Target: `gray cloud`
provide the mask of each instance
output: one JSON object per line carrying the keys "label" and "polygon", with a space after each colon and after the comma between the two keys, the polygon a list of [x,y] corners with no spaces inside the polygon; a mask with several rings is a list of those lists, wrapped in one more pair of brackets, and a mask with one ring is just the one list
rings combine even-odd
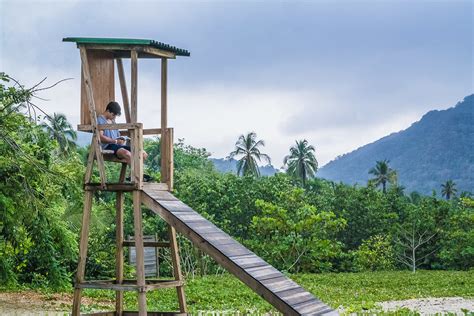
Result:
{"label": "gray cloud", "polygon": [[[441,2],[399,1],[278,2],[269,6],[267,2],[169,1],[17,1],[2,0],[0,4],[0,68],[28,85],[36,82],[47,75],[50,82],[69,77],[76,78],[48,92],[47,110],[65,112],[73,122],[77,124],[79,112],[79,55],[73,44],[60,42],[63,37],[74,36],[152,38],[191,50],[191,58],[181,58],[170,63],[170,121],[175,127],[177,136],[186,138],[191,144],[209,149],[216,156],[226,156],[240,133],[254,130],[267,141],[267,150],[277,162],[297,138],[306,138],[316,146],[321,163],[408,125],[430,109],[448,107],[472,92],[472,1]],[[157,109],[159,97],[157,91],[160,65],[147,61],[139,61],[139,95],[140,113],[148,126],[156,126],[159,122]]]}

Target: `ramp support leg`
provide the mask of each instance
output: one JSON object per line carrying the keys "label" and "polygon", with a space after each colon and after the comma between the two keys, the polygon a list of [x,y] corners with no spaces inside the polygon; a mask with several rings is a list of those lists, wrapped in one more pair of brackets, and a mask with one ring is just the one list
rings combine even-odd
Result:
{"label": "ramp support leg", "polygon": [[147,314],[146,294],[145,287],[144,255],[144,253],[142,223],[141,198],[141,191],[135,190],[133,193],[134,217],[135,244],[136,254],[136,265],[137,285],[142,288],[138,290],[138,298],[139,316],[146,316]]}
{"label": "ramp support leg", "polygon": [[[177,241],[175,228],[170,225],[168,225],[170,243],[171,251],[171,256],[173,267],[173,272],[175,280],[182,281],[183,279],[181,271],[180,261],[179,254],[179,250]],[[185,294],[183,285],[177,287],[177,293],[179,304],[181,314],[187,312],[187,308]]]}
{"label": "ramp support leg", "polygon": [[[123,252],[124,230],[124,192],[118,191],[116,194],[116,276],[117,284],[123,284],[123,275],[124,265]],[[119,290],[116,293],[116,316],[123,316],[123,291]],[[123,183],[125,179],[126,174],[127,164],[123,163],[121,169],[119,179],[119,183]]]}
{"label": "ramp support leg", "polygon": [[83,282],[84,280],[85,269],[87,253],[88,241],[89,229],[90,217],[92,205],[93,191],[86,191],[85,193],[83,213],[82,224],[80,237],[79,260],[75,283],[77,283],[74,291],[72,315],[75,316],[80,316],[81,295],[82,297],[81,289],[77,285]]}

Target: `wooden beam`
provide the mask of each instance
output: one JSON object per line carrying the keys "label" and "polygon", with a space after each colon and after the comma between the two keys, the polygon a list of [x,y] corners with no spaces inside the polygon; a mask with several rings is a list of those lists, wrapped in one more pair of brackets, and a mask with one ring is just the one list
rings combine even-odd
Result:
{"label": "wooden beam", "polygon": [[[154,56],[157,58],[164,58],[175,59],[177,54],[170,52],[157,48],[132,45],[118,45],[96,44],[80,44],[87,47],[87,49],[96,50],[105,50],[116,54],[120,56],[120,57],[129,58],[132,51],[135,51],[141,55],[146,54]],[[119,51],[126,51],[122,52]]]}
{"label": "wooden beam", "polygon": [[[93,193],[86,190],[84,198],[83,213],[81,230],[80,235],[79,255],[79,259],[75,282],[76,285],[84,282],[85,269],[87,254],[88,242],[90,218],[92,206]],[[82,293],[80,288],[75,287],[73,301],[72,316],[80,316],[80,309]]]}
{"label": "wooden beam", "polygon": [[89,149],[89,153],[87,161],[86,170],[84,179],[84,183],[86,184],[90,182],[92,177],[94,161],[95,157],[95,149],[96,147],[94,146],[96,134],[93,134],[92,141]]}
{"label": "wooden beam", "polygon": [[131,53],[131,122],[133,123],[137,123],[137,88],[138,80],[137,75],[138,77],[137,70],[137,59],[138,59],[136,50],[132,50]]}
{"label": "wooden beam", "polygon": [[[116,257],[116,279],[118,284],[122,284],[123,280],[124,266],[123,248],[124,236],[124,192],[119,190],[116,194]],[[117,316],[122,316],[123,310],[123,291],[117,289],[116,294],[116,310]],[[125,178],[126,172],[127,164],[122,164],[119,182],[123,182]]]}
{"label": "wooden beam", "polygon": [[118,191],[130,192],[134,190],[139,189],[138,188],[137,184],[129,183],[107,183],[104,188],[100,183],[88,183],[84,185],[84,190],[89,191],[103,191],[120,192]]}
{"label": "wooden beam", "polygon": [[167,137],[167,59],[163,58],[161,64],[161,127],[162,131],[160,144],[161,143],[160,149],[161,153],[161,164],[160,162],[161,170],[161,182],[165,183],[169,183],[169,167],[168,163],[169,157],[169,147],[167,143],[168,138]]}
{"label": "wooden beam", "polygon": [[[137,286],[144,288],[146,283],[145,281],[144,260],[143,234],[142,227],[142,218],[141,201],[142,195],[140,190],[134,190],[133,193],[133,203],[134,225],[134,239],[136,243],[135,249],[136,253],[136,264]],[[146,292],[144,291],[138,293],[139,316],[147,316]]]}
{"label": "wooden beam", "polygon": [[89,114],[91,119],[92,132],[97,136],[93,138],[93,144],[97,161],[101,182],[102,186],[105,186],[106,179],[103,156],[100,153],[100,144],[99,133],[97,127],[97,118],[95,108],[95,103],[94,99],[90,74],[88,61],[87,56],[87,52],[84,46],[80,46],[80,53],[82,65],[84,82],[88,103]]}
{"label": "wooden beam", "polygon": [[168,173],[168,177],[166,182],[168,185],[170,191],[173,191],[174,181],[174,151],[173,136],[174,132],[173,128],[167,128],[167,130],[166,134],[168,151],[167,155],[167,159],[165,162],[167,166]]}
{"label": "wooden beam", "polygon": [[[128,129],[137,128],[132,126],[137,124],[114,124],[116,128],[120,130],[121,135],[124,135],[129,136],[129,132]],[[157,135],[161,134],[161,128],[152,128],[148,129],[143,129],[143,135]],[[78,131],[89,132],[93,131],[91,125],[78,125],[77,128]],[[105,130],[110,128],[103,125],[99,125],[98,128],[100,130]],[[125,129],[126,130],[121,130],[121,129]]]}
{"label": "wooden beam", "polygon": [[133,132],[133,136],[131,144],[131,150],[132,160],[131,164],[133,165],[133,169],[134,171],[131,177],[133,183],[137,184],[138,189],[142,189],[143,183],[143,138],[142,129],[140,128]]}
{"label": "wooden beam", "polygon": [[[97,129],[100,130],[108,130],[115,129],[119,130],[122,129],[126,130],[133,129],[137,129],[140,125],[137,123],[117,123],[113,124],[103,124],[97,125]],[[93,128],[92,125],[84,125],[82,124],[77,126],[77,131],[91,132]]]}
{"label": "wooden beam", "polygon": [[180,287],[184,285],[184,281],[168,280],[147,280],[145,285],[141,286],[137,285],[137,280],[123,280],[122,283],[118,283],[118,280],[95,280],[93,281],[85,281],[81,283],[76,285],[76,288],[100,289],[120,291],[137,291],[140,293],[165,288]]}
{"label": "wooden beam", "polygon": [[[173,268],[173,274],[176,281],[182,281],[183,279],[182,275],[179,254],[179,250],[177,241],[175,228],[168,224],[169,237],[170,241],[171,249],[171,256]],[[183,286],[179,286],[176,288],[180,310],[180,312],[187,312],[187,308],[185,296],[184,287]]]}
{"label": "wooden beam", "polygon": [[116,60],[118,72],[122,98],[123,105],[125,112],[126,122],[129,123],[131,122],[130,106],[129,102],[128,93],[126,85],[126,81],[124,72],[123,63],[121,58],[116,59]]}
{"label": "wooden beam", "polygon": [[[148,247],[165,248],[169,248],[170,246],[170,242],[158,242],[148,241],[144,241],[143,243],[144,247]],[[135,241],[123,241],[123,246],[128,247],[134,247],[135,245]]]}

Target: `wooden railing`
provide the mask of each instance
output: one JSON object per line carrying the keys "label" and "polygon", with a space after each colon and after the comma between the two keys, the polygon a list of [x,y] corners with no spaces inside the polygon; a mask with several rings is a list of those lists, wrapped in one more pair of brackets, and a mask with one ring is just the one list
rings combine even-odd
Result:
{"label": "wooden railing", "polygon": [[[160,150],[161,156],[161,177],[160,182],[167,184],[169,190],[173,191],[173,175],[174,171],[173,166],[173,128],[167,128],[164,131],[160,128],[144,129],[142,123],[118,123],[114,124],[105,124],[96,126],[98,130],[106,130],[115,129],[119,130],[121,135],[130,136],[131,156],[131,162],[130,166],[131,174],[131,181],[139,189],[141,189],[143,185],[143,135],[161,135],[161,146]],[[92,125],[78,125],[78,131],[91,132],[93,131]],[[87,177],[87,171],[86,173],[86,184],[90,181],[90,177]],[[98,162],[99,170],[104,167]],[[105,179],[101,179],[101,183],[105,184]],[[88,161],[88,165],[92,165],[92,161]],[[92,145],[90,150],[94,150]],[[100,172],[100,174],[105,174],[105,172]]]}

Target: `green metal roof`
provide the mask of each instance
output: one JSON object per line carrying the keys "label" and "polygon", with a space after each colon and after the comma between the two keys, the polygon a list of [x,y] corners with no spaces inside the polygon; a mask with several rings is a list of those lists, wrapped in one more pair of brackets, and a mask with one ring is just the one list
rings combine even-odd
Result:
{"label": "green metal roof", "polygon": [[74,42],[78,44],[93,44],[116,45],[137,45],[148,46],[156,48],[173,53],[179,56],[190,56],[190,52],[184,49],[178,48],[174,46],[153,40],[145,39],[137,39],[115,38],[98,38],[76,37],[67,37],[62,39],[65,42]]}

